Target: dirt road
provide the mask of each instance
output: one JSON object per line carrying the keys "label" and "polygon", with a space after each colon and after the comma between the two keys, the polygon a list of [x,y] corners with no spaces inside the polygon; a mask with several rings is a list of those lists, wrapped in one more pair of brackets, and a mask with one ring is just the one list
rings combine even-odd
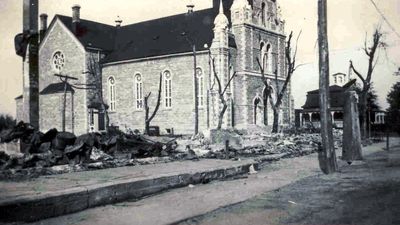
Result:
{"label": "dirt road", "polygon": [[248,201],[236,205],[223,208],[208,214],[179,223],[181,225],[237,225],[250,224],[254,225],[297,224],[327,225],[334,224],[340,225],[344,224],[359,225],[395,225],[400,224],[400,146],[396,147],[396,152],[389,153],[381,151],[366,157],[365,163],[357,163],[351,166],[342,164],[340,173],[332,175],[315,175],[301,180],[277,190],[267,193]]}

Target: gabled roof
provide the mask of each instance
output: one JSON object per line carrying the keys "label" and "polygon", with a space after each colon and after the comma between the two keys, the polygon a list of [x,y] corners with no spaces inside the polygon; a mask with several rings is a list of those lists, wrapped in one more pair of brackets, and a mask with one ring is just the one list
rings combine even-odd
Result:
{"label": "gabled roof", "polygon": [[[63,93],[65,87],[63,82],[59,82],[61,83],[53,83],[49,85],[40,92],[40,95],[54,94],[57,93]],[[74,91],[71,85],[67,84],[67,92],[71,92],[74,93]]]}
{"label": "gabled roof", "polygon": [[[333,108],[342,108],[344,105],[344,90],[342,87],[335,85],[329,87],[330,97],[330,107]],[[304,106],[301,107],[304,109],[319,109],[319,89],[308,92],[306,102]]]}
{"label": "gabled roof", "polygon": [[[86,47],[99,48],[108,51],[114,50],[114,46],[115,32],[116,28],[113,26],[100,23],[92,21],[86,20],[81,19],[78,28],[77,32],[75,35],[85,48]],[[55,16],[60,19],[67,28],[73,33],[72,18],[67,16],[59,15]]]}
{"label": "gabled roof", "polygon": [[[114,62],[132,59],[136,59],[155,56],[180,53],[192,52],[192,45],[195,44],[197,51],[206,50],[204,46],[206,44],[210,47],[214,35],[213,31],[214,25],[214,20],[219,11],[214,8],[191,12],[191,14],[185,13],[157,19],[120,27],[117,31],[115,49],[103,62]],[[229,37],[229,43],[230,47],[237,47],[233,36]],[[187,36],[182,36],[183,32]]]}
{"label": "gabled roof", "polygon": [[[185,13],[161,18],[124,26],[118,27],[81,19],[79,24],[78,31],[75,35],[85,48],[89,47],[102,49],[111,52],[102,62],[107,63],[156,56],[172,54],[192,52],[192,43],[196,45],[196,51],[207,50],[204,46],[206,44],[210,47],[214,35],[213,31],[215,18],[219,12],[218,5],[212,8],[196,11],[190,14]],[[55,16],[73,33],[72,18],[67,16],[59,15]],[[223,0],[224,8],[224,12],[230,21],[230,10],[233,0]],[[230,34],[229,39],[229,46],[236,48],[234,36]],[[186,37],[181,35],[184,31]],[[190,39],[189,43],[187,39]]]}

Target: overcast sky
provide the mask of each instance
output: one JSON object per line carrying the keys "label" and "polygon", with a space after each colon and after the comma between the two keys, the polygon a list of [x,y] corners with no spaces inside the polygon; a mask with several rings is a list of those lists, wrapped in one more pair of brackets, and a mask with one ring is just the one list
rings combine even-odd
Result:
{"label": "overcast sky", "polygon": [[[367,68],[367,59],[362,50],[363,45],[366,35],[370,39],[373,30],[377,25],[382,24],[382,28],[385,34],[385,40],[388,45],[386,51],[381,50],[378,64],[373,77],[374,84],[379,96],[379,104],[384,110],[387,106],[386,99],[387,93],[394,82],[400,81],[400,77],[392,76],[400,65],[400,37],[396,35],[382,19],[373,6],[370,0],[328,0],[328,25],[331,69],[331,74],[339,72],[348,73],[348,61],[352,59],[356,67],[363,73]],[[187,0],[100,0],[40,0],[40,13],[47,13],[49,17],[49,24],[55,14],[71,15],[71,6],[76,3],[81,5],[81,18],[93,20],[113,25],[118,14],[123,20],[123,24],[128,24],[146,20],[185,12]],[[296,34],[302,29],[299,45],[298,64],[306,63],[295,72],[292,85],[293,95],[295,99],[295,107],[300,108],[304,103],[307,91],[318,88],[317,33],[317,0],[277,0],[282,9],[283,18],[286,22],[286,32],[293,30]],[[15,34],[20,33],[22,29],[22,0],[0,0],[0,62],[0,112],[15,115],[15,105],[14,98],[22,93],[22,65],[21,58],[15,55],[13,41]],[[374,0],[396,31],[400,34],[400,0]],[[212,0],[193,0],[197,10],[210,7]]]}

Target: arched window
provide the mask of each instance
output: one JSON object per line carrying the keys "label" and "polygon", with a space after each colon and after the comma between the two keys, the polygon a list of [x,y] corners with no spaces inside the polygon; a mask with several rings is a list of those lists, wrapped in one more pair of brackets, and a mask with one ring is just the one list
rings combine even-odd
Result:
{"label": "arched window", "polygon": [[110,110],[112,112],[116,111],[116,94],[115,85],[115,81],[114,77],[109,77],[108,82],[108,87]]}
{"label": "arched window", "polygon": [[197,87],[198,93],[197,91],[198,97],[198,103],[199,107],[203,107],[204,105],[204,79],[203,72],[201,68],[197,68],[196,71],[197,83],[198,89]]}
{"label": "arched window", "polygon": [[266,21],[266,16],[265,18],[266,10],[266,5],[263,1],[261,9],[261,19],[262,25],[264,25],[265,27]]}
{"label": "arched window", "polygon": [[136,105],[136,109],[140,110],[143,109],[143,83],[141,73],[140,75],[139,73],[135,75],[135,91]]}
{"label": "arched window", "polygon": [[261,42],[260,47],[260,59],[261,65],[265,71],[265,66],[266,52],[265,43],[263,42]]}
{"label": "arched window", "polygon": [[267,54],[266,61],[266,67],[265,65],[266,70],[268,73],[272,73],[274,72],[273,69],[273,58],[272,49],[270,44],[269,43],[266,47],[266,56]]}
{"label": "arched window", "polygon": [[166,108],[171,108],[172,106],[172,76],[169,70],[163,72],[164,88],[164,104]]}
{"label": "arched window", "polygon": [[262,66],[264,70],[264,72],[271,73],[273,72],[273,65],[272,67],[273,62],[272,49],[270,44],[265,45],[265,43],[263,42],[261,42],[260,47],[261,55],[261,59],[260,61]]}

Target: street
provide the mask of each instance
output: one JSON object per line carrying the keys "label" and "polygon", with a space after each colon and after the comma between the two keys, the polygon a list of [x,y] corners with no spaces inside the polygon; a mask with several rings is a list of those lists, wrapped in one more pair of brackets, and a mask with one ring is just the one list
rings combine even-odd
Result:
{"label": "street", "polygon": [[[380,143],[364,148],[365,162],[355,162],[350,166],[340,160],[341,172],[333,175],[324,175],[319,171],[317,158],[315,154],[298,158],[286,159],[271,164],[256,174],[229,180],[221,181],[175,189],[137,201],[130,201],[86,210],[81,212],[40,221],[33,224],[171,224],[399,224],[399,219],[394,216],[399,215],[400,209],[399,201],[400,197],[396,188],[400,183],[400,171],[397,164],[388,167],[388,153],[382,150],[384,143]],[[400,151],[399,139],[396,139],[396,149],[392,148],[391,152]]]}

